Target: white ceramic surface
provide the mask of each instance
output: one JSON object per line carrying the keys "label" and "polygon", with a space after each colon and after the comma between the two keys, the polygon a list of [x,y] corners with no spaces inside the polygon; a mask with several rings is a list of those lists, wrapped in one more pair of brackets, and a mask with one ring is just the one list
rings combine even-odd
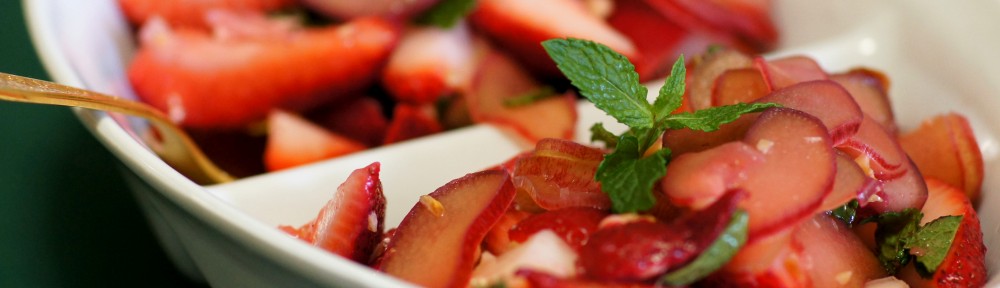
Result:
{"label": "white ceramic surface", "polygon": [[[219,287],[405,286],[406,284],[286,237],[273,226],[280,224],[300,224],[313,217],[350,171],[374,161],[383,163],[381,176],[389,202],[386,227],[394,227],[418,198],[453,178],[499,163],[524,148],[512,138],[489,126],[478,126],[377,149],[292,170],[240,180],[230,184],[204,187],[194,184],[168,167],[105,113],[77,110],[80,119],[129,169],[126,174],[143,209],[172,259],[185,274]],[[989,286],[1000,287],[1000,280],[995,279],[1000,260],[1000,178],[996,174],[1000,149],[997,142],[1000,126],[1000,54],[1000,1],[980,1],[951,5],[946,1],[778,0],[776,12],[784,39],[780,50],[771,56],[806,54],[816,58],[828,70],[842,70],[862,65],[885,71],[892,80],[891,94],[902,129],[912,128],[927,116],[957,110],[971,119],[987,164],[981,216],[988,252]],[[24,0],[25,11],[34,41],[46,68],[57,82],[132,98],[123,69],[134,49],[131,34],[112,0]],[[590,123],[610,120],[584,102],[581,106],[578,140],[584,140]]]}

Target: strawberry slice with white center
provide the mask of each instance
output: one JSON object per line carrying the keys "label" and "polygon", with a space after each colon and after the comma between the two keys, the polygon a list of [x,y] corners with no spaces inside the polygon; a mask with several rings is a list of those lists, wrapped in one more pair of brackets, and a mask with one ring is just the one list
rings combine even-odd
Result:
{"label": "strawberry slice with white center", "polygon": [[548,211],[533,215],[524,219],[515,225],[510,229],[508,234],[511,241],[523,243],[541,231],[552,231],[568,245],[576,250],[587,243],[591,234],[598,229],[599,225],[604,218],[609,215],[609,211],[585,207],[571,207],[557,210]]}
{"label": "strawberry slice with white center", "polygon": [[[171,30],[161,22],[143,27],[140,47],[128,68],[129,79],[140,99],[165,112],[176,122],[191,128],[241,128],[249,123],[262,119],[273,108],[302,110],[340,99],[355,96],[358,90],[366,88],[371,83],[399,37],[398,29],[388,21],[374,18],[359,18],[338,26],[292,29],[281,28],[257,35],[240,35],[236,37],[213,36],[204,31],[185,29]],[[259,22],[259,18],[246,21]],[[282,22],[273,25],[287,25]]]}
{"label": "strawberry slice with white center", "polygon": [[397,48],[393,52],[382,75],[382,81],[385,87],[397,101],[415,104],[433,103],[440,97],[455,93],[461,88],[467,85],[473,71],[473,46],[470,32],[463,22],[451,28],[429,27],[414,27],[406,30]]}
{"label": "strawberry slice with white center", "polygon": [[366,148],[363,144],[329,131],[297,115],[275,109],[268,118],[268,138],[264,153],[265,168],[269,171],[273,171],[285,169],[339,156],[363,150]]}
{"label": "strawberry slice with white center", "polygon": [[352,260],[362,264],[368,264],[374,250],[381,239],[384,229],[384,222],[386,202],[379,177],[380,164],[376,162],[362,168],[358,169],[351,173],[343,184],[339,186],[332,199],[324,206],[315,219],[298,228],[284,226],[278,227],[296,237],[323,249]]}

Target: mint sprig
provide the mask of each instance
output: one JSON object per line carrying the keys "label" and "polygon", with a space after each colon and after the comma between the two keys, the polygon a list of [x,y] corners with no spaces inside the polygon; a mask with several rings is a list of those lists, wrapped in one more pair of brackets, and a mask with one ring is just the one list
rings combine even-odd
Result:
{"label": "mint sprig", "polygon": [[609,141],[611,133],[596,124],[591,130],[596,132],[594,137],[610,145],[615,142],[615,151],[605,156],[597,171],[595,178],[612,201],[612,209],[618,213],[641,211],[651,208],[656,201],[651,191],[655,183],[667,173],[666,166],[670,159],[670,149],[662,149],[650,155],[645,155],[667,129],[689,128],[694,130],[709,131],[717,130],[721,125],[734,121],[742,114],[756,112],[779,105],[768,103],[741,104],[711,108],[690,113],[672,113],[681,106],[685,87],[685,75],[684,56],[679,57],[653,103],[647,101],[647,89],[639,81],[639,75],[626,57],[601,44],[590,41],[570,38],[545,40],[542,45],[561,70],[582,95],[619,122],[629,127],[629,131],[618,137],[618,141]]}

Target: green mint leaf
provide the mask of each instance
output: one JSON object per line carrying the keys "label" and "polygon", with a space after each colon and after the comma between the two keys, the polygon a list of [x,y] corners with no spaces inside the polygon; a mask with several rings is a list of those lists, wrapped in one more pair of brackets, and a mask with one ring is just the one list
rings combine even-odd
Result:
{"label": "green mint leaf", "polygon": [[567,39],[552,39],[541,42],[544,48],[573,86],[577,87],[582,95],[595,104],[597,108],[601,109],[620,122],[632,128],[641,127],[652,127],[654,123],[654,117],[651,104],[646,100],[647,89],[639,83],[639,77],[634,67],[626,57],[612,50],[606,46],[590,41],[571,38]]}
{"label": "green mint leaf", "polygon": [[672,129],[688,128],[694,130],[699,130],[709,132],[717,130],[722,125],[736,120],[744,114],[749,113],[759,112],[771,107],[780,107],[780,105],[773,103],[738,103],[738,104],[714,107],[696,111],[692,113],[688,112],[668,115],[664,119],[665,125]]}
{"label": "green mint leaf", "polygon": [[543,86],[520,95],[509,98],[504,99],[503,104],[505,107],[512,108],[526,106],[545,99],[551,98],[557,95],[552,87],[548,86]]}
{"label": "green mint leaf", "polygon": [[592,134],[591,139],[592,142],[600,141],[604,142],[606,147],[610,148],[616,146],[618,142],[618,137],[604,127],[602,123],[596,123],[591,126],[590,130]]}
{"label": "green mint leaf", "polygon": [[733,216],[723,233],[693,261],[686,265],[661,277],[658,283],[664,286],[687,286],[705,277],[714,272],[728,262],[745,244],[748,238],[748,214],[743,210],[738,210]]}
{"label": "green mint leaf", "polygon": [[620,138],[614,152],[607,154],[599,166],[594,178],[601,183],[601,189],[612,199],[612,210],[617,213],[642,211],[650,209],[656,201],[652,193],[652,189],[655,183],[666,174],[666,166],[669,155],[669,150],[661,150],[647,157],[642,157],[643,155],[639,150],[638,139],[631,135],[626,135]]}
{"label": "green mint leaf", "polygon": [[659,94],[653,105],[653,110],[657,123],[665,117],[682,105],[683,96],[685,92],[685,83],[686,69],[683,55],[677,59],[672,68],[672,71],[659,91]]}
{"label": "green mint leaf", "polygon": [[916,236],[912,241],[907,243],[907,247],[910,251],[910,253],[916,255],[915,260],[915,264],[919,273],[926,277],[931,277],[945,258],[951,246],[963,217],[961,216],[943,216],[928,223],[917,232]]}
{"label": "green mint leaf", "polygon": [[922,215],[919,210],[912,208],[908,208],[901,212],[892,212],[880,214],[875,220],[878,225],[875,234],[877,249],[877,255],[883,267],[891,275],[896,273],[898,269],[906,265],[910,260],[910,256],[907,247],[908,243],[912,242],[916,237]]}
{"label": "green mint leaf", "polygon": [[859,206],[859,202],[856,200],[852,200],[842,206],[829,211],[829,214],[835,218],[840,220],[844,222],[848,227],[852,227],[855,222],[856,222],[857,210]]}
{"label": "green mint leaf", "polygon": [[425,25],[432,25],[444,28],[451,28],[475,8],[476,4],[476,0],[442,0],[414,19],[414,23]]}

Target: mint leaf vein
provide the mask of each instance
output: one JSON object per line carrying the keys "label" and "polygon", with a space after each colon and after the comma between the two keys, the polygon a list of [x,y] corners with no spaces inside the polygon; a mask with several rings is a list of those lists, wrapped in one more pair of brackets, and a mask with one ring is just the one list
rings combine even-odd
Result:
{"label": "mint leaf vein", "polygon": [[570,79],[572,85],[578,88],[583,96],[594,103],[596,107],[606,112],[620,122],[631,127],[651,127],[654,121],[652,108],[646,99],[647,89],[639,83],[637,74],[634,67],[627,58],[605,46],[590,41],[568,38],[570,39],[555,39],[544,41],[542,45],[557,64],[558,68]]}

